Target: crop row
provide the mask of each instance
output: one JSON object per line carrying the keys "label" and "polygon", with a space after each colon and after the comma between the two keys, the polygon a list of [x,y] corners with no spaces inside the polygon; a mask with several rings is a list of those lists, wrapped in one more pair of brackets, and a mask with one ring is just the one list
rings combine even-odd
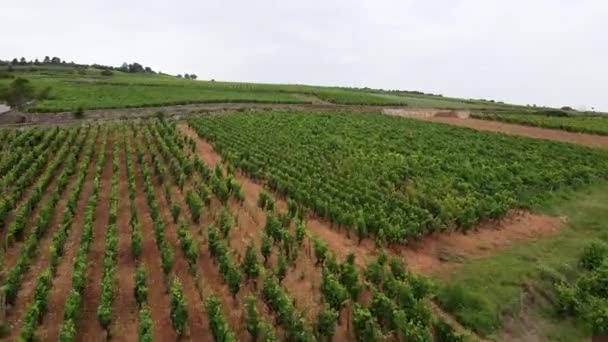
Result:
{"label": "crop row", "polygon": [[78,326],[82,308],[82,298],[86,282],[89,265],[88,256],[93,235],[93,226],[95,219],[95,211],[99,195],[100,185],[102,172],[105,164],[105,154],[108,137],[108,131],[106,127],[103,131],[102,141],[99,147],[99,154],[95,166],[95,172],[93,180],[93,189],[88,199],[84,214],[84,219],[79,248],[74,261],[72,275],[72,288],[66,300],[62,326],[61,326],[59,339],[63,342],[74,341],[76,337]]}
{"label": "crop row", "polygon": [[557,190],[577,188],[596,180],[608,178],[608,160],[605,153],[571,145],[474,131],[461,128],[373,114],[313,113],[309,114],[265,112],[250,114],[230,114],[218,116],[202,116],[189,121],[200,136],[210,141],[229,163],[238,167],[254,178],[262,178],[274,190],[314,210],[317,214],[338,224],[352,228],[361,238],[371,235],[382,241],[405,242],[433,231],[454,227],[465,229],[485,218],[498,218],[514,207],[529,207],[545,199]]}

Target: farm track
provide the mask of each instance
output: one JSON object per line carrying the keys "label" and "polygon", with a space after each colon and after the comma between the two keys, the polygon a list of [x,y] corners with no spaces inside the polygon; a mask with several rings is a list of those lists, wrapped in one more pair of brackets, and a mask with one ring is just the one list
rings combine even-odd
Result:
{"label": "farm track", "polygon": [[89,269],[87,273],[87,279],[83,295],[82,306],[83,304],[81,323],[77,338],[78,341],[91,341],[106,335],[97,318],[97,307],[100,299],[104,251],[106,236],[106,229],[108,224],[109,216],[111,179],[112,173],[112,151],[115,137],[111,134],[109,134],[105,154],[105,163],[100,180],[99,196],[95,213],[95,221],[93,227],[93,238],[88,256],[89,264]]}
{"label": "farm track", "polygon": [[[162,184],[158,183],[156,178],[153,176],[155,185],[154,190],[159,206],[161,216],[165,224],[165,237],[175,256],[173,268],[173,272],[182,282],[183,288],[187,303],[188,315],[188,331],[186,337],[191,339],[203,336],[211,338],[211,334],[202,303],[197,288],[194,278],[190,272],[188,264],[184,257],[180,247],[179,239],[177,235],[177,226],[173,223],[166,200],[162,191]],[[148,164],[151,165],[151,158],[149,150],[146,148],[144,153]],[[202,278],[208,274],[204,272]]]}
{"label": "farm track", "polygon": [[[48,229],[40,239],[38,251],[26,273],[23,277],[22,286],[17,297],[14,305],[8,313],[7,317],[9,325],[12,327],[10,340],[16,340],[26,311],[34,297],[38,277],[43,270],[50,265],[50,259],[47,254],[51,243],[53,235],[60,225],[63,218],[63,214],[78,175],[75,171],[69,178],[67,185],[61,194],[59,201],[54,209],[54,213]],[[79,152],[76,161],[78,166],[86,152],[86,147]],[[48,189],[54,189],[57,181],[57,176],[62,172],[58,170],[55,177],[54,182],[50,184]],[[38,212],[35,211],[29,219],[33,220],[38,217]],[[46,202],[44,196],[40,202],[37,209],[39,211],[42,204]],[[86,145],[93,143],[91,137],[87,137]]]}
{"label": "farm track", "polygon": [[[172,327],[170,316],[170,300],[168,295],[167,284],[162,271],[161,258],[159,251],[154,240],[153,224],[148,204],[144,192],[144,184],[142,172],[139,163],[135,163],[135,168],[136,191],[135,204],[141,226],[143,239],[142,244],[142,260],[146,266],[146,273],[149,285],[148,302],[150,306],[151,316],[154,322],[154,336],[157,341],[172,341],[176,340],[176,336]],[[133,146],[133,139],[138,139],[130,136],[129,143]]]}
{"label": "farm track", "polygon": [[[132,256],[130,247],[131,245],[130,208],[126,157],[124,149],[122,145],[119,149],[119,170],[117,227],[118,241],[118,252],[116,270],[117,280],[117,286],[116,297],[114,302],[115,312],[115,318],[111,327],[111,335],[127,341],[135,341],[138,337],[138,319],[137,314],[138,310],[133,291],[135,287],[134,275],[135,273],[135,262]],[[124,131],[119,134],[121,138],[119,140],[122,144],[126,139]]]}
{"label": "farm track", "polygon": [[[98,154],[94,154],[90,161],[87,173],[76,209],[70,232],[64,246],[64,254],[57,267],[56,275],[53,280],[51,289],[48,296],[48,311],[43,321],[38,329],[37,336],[41,341],[57,340],[64,314],[64,304],[70,292],[72,284],[73,261],[78,251],[78,247],[82,234],[82,229],[87,201],[93,190],[93,179],[95,175],[95,167]],[[101,134],[99,134],[94,144],[98,147],[101,140]]]}
{"label": "farm track", "polygon": [[523,136],[533,138],[557,141],[576,144],[596,148],[608,149],[608,136],[602,136],[589,134],[568,132],[563,130],[551,129],[522,125],[512,124],[495,121],[467,118],[432,117],[426,118],[416,118],[424,121],[436,123],[446,124],[474,129],[484,131],[497,132],[512,135]]}

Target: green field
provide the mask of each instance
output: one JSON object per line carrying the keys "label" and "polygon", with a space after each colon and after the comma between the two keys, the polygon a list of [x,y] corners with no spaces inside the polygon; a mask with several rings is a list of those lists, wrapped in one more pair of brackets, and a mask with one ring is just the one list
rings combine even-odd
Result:
{"label": "green field", "polygon": [[563,130],[572,132],[602,135],[608,135],[608,116],[573,116],[565,117],[536,115],[514,114],[475,114],[473,117],[486,120],[492,120],[516,124]]}
{"label": "green field", "polygon": [[296,114],[259,112],[251,114],[232,114],[204,117],[191,121],[195,128],[233,163],[254,177],[266,179],[271,187],[313,209],[321,216],[357,230],[361,236],[372,235],[391,242],[402,242],[454,226],[465,229],[482,219],[500,217],[513,207],[529,207],[540,202],[555,190],[577,188],[596,180],[608,178],[608,154],[567,144],[479,132],[459,128],[373,114],[319,113]]}
{"label": "green field", "polygon": [[476,100],[466,100],[432,95],[393,93],[384,91],[301,85],[271,84],[206,81],[196,81],[165,75],[146,73],[138,73],[134,74],[114,71],[112,76],[101,76],[100,70],[92,68],[85,69],[66,66],[52,66],[24,67],[16,66],[12,72],[1,71],[5,76],[0,78],[0,93],[16,77],[27,78],[39,90],[50,87],[50,93],[47,99],[37,101],[28,108],[32,112],[51,112],[72,111],[77,108],[92,109],[124,108],[199,103],[237,102],[258,103],[320,103],[354,105],[382,105],[448,109],[467,109],[492,110],[520,108],[515,106]]}

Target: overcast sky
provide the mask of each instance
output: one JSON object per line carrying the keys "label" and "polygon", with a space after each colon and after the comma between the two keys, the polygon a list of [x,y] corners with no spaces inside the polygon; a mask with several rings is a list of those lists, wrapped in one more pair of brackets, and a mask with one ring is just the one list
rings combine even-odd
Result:
{"label": "overcast sky", "polygon": [[167,73],[196,73],[201,79],[373,87],[391,89],[419,90],[453,96],[494,99],[524,104],[532,103],[556,106],[568,105],[580,108],[608,110],[608,1],[604,0],[365,0],[332,1],[328,0],[280,1],[174,0],[170,1],[138,0],[125,1],[107,0],[1,0],[0,21],[3,31],[0,37],[0,58],[57,56],[77,62],[119,65],[124,61],[136,61]]}

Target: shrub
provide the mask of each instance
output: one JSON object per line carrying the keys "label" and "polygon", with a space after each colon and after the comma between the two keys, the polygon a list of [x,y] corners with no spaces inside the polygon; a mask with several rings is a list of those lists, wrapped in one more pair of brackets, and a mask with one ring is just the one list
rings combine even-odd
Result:
{"label": "shrub", "polygon": [[594,241],[585,247],[582,254],[580,258],[580,262],[583,267],[588,270],[592,270],[600,266],[605,258],[608,256],[608,245],[601,241]]}
{"label": "shrub", "polygon": [[105,76],[112,76],[113,74],[113,72],[112,71],[108,69],[105,69],[100,72],[100,75]]}
{"label": "shrub", "polygon": [[84,118],[85,114],[84,108],[82,106],[78,106],[74,111],[73,113],[73,117],[77,119],[81,119]]}

